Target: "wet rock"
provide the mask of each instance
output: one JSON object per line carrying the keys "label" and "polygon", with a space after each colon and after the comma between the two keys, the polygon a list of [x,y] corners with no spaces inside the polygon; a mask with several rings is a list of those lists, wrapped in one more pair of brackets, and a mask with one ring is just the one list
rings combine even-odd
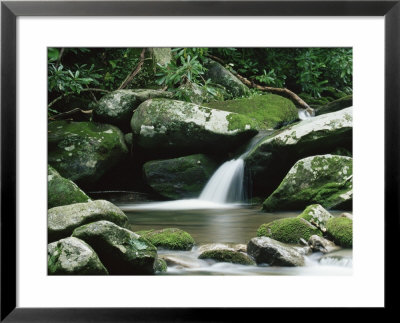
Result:
{"label": "wet rock", "polygon": [[98,221],[80,227],[74,230],[72,236],[83,240],[91,246],[95,250],[103,264],[104,264],[112,275],[149,275],[154,274],[154,264],[157,258],[157,248],[146,239],[126,229],[122,228],[111,222],[107,221]]}
{"label": "wet rock", "polygon": [[205,244],[198,247],[198,252],[202,253],[208,251],[217,250],[221,249],[230,250],[238,252],[242,252],[246,253],[247,251],[247,245],[245,244],[222,243],[221,243],[211,243],[209,244]]}
{"label": "wet rock", "polygon": [[167,272],[168,267],[167,264],[165,260],[160,258],[157,258],[154,264],[154,269],[156,273],[163,273]]}
{"label": "wet rock", "polygon": [[314,235],[310,237],[308,241],[308,245],[310,246],[313,251],[318,251],[324,253],[328,253],[338,249],[339,247],[336,246],[333,242],[326,239],[320,236]]}
{"label": "wet rock", "polygon": [[252,239],[251,239],[247,246],[247,253],[254,258],[257,264],[265,263],[274,266],[303,266],[305,262],[304,256],[293,248],[285,244],[272,239],[267,237],[257,237]]}
{"label": "wet rock", "polygon": [[336,217],[328,220],[326,224],[327,234],[335,243],[343,247],[348,248],[352,248],[353,228],[353,221],[346,217]]}
{"label": "wet rock", "polygon": [[299,243],[301,239],[307,240],[313,235],[317,235],[322,236],[322,232],[316,227],[307,221],[301,218],[289,218],[279,219],[266,224],[262,224],[257,231],[257,236],[260,237],[264,236],[269,237],[275,240],[286,243]]}
{"label": "wet rock", "polygon": [[211,259],[218,262],[226,262],[235,264],[248,265],[255,265],[255,262],[247,255],[241,252],[231,250],[227,249],[214,249],[216,250],[211,250],[202,252],[199,256],[199,259]]}
{"label": "wet rock", "polygon": [[164,154],[175,155],[183,155],[193,153],[220,153],[231,151],[247,141],[257,133],[255,121],[243,115],[209,108],[182,101],[163,99],[150,99],[141,104],[135,111],[132,118],[131,123],[134,138],[133,139],[142,149],[154,152],[160,155]]}
{"label": "wet rock", "polygon": [[48,163],[60,173],[60,175],[71,180],[84,189],[91,184],[95,183],[106,173],[125,158],[128,152],[122,132],[114,126],[110,125],[91,122],[81,122],[55,121],[48,124]]}
{"label": "wet rock", "polygon": [[348,157],[332,155],[321,155],[308,157],[300,160],[292,167],[277,189],[264,201],[263,206],[264,211],[295,210],[302,209],[311,204],[319,204],[323,207],[328,209],[333,208],[339,209],[344,208],[348,209],[352,207],[352,158]]}
{"label": "wet rock", "polygon": [[198,197],[204,187],[216,169],[218,165],[212,158],[202,154],[197,154],[177,158],[151,161],[145,163],[143,167],[144,177],[148,185],[155,191],[164,197],[172,199],[191,198]]}
{"label": "wet rock", "polygon": [[352,95],[349,95],[334,101],[330,102],[326,105],[320,106],[315,109],[315,114],[318,115],[335,112],[341,110],[345,108],[352,107],[353,103],[353,99]]}
{"label": "wet rock", "polygon": [[308,206],[298,217],[306,220],[317,227],[322,231],[325,232],[326,230],[325,226],[327,220],[333,217],[328,211],[324,209],[321,205],[317,204],[313,204],[313,205]]}
{"label": "wet rock", "polygon": [[194,239],[192,238],[190,234],[182,230],[175,228],[164,228],[166,229],[155,230],[141,231],[137,232],[137,234],[149,240],[152,244],[158,248],[173,250],[190,250],[195,243]]}
{"label": "wet rock", "polygon": [[48,208],[82,202],[86,202],[91,199],[73,182],[61,176],[55,169],[48,165]]}
{"label": "wet rock", "polygon": [[107,275],[108,271],[101,262],[94,250],[82,240],[72,237],[71,237],[48,244],[48,275]]}
{"label": "wet rock", "polygon": [[74,229],[88,223],[103,220],[107,220],[115,223],[118,225],[124,226],[128,220],[126,215],[115,205],[105,200],[97,200],[84,203],[78,203],[62,206],[52,208],[48,210],[48,240],[51,242],[71,235]]}

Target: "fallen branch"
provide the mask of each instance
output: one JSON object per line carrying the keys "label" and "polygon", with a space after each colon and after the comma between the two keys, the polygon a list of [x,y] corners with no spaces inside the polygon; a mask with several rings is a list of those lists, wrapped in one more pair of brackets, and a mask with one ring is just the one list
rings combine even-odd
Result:
{"label": "fallen branch", "polygon": [[78,113],[83,113],[84,115],[88,115],[92,113],[93,110],[82,110],[78,108],[75,108],[75,109],[49,117],[49,120],[57,120],[74,115]]}
{"label": "fallen branch", "polygon": [[140,60],[138,64],[134,70],[128,75],[119,87],[118,90],[123,89],[127,86],[140,71],[143,65],[145,58],[145,49],[144,47],[140,55]]}
{"label": "fallen branch", "polygon": [[[72,95],[76,95],[77,93],[72,92],[61,95],[52,101],[52,102],[48,104],[48,108],[50,108],[56,103],[66,97]],[[101,89],[93,88],[87,88],[83,89],[79,92],[88,92],[92,91],[97,92],[110,93],[110,91]]]}

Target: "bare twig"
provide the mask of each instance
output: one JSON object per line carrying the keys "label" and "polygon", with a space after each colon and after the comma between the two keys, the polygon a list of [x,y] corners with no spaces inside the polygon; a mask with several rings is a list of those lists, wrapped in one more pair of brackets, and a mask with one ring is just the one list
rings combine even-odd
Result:
{"label": "bare twig", "polygon": [[[72,95],[76,95],[76,93],[71,92],[62,95],[53,100],[52,102],[48,104],[48,108],[50,108],[56,103],[62,99],[68,96]],[[110,91],[96,88],[85,88],[87,89],[83,89],[79,92],[88,92],[92,91],[97,92],[110,93]]]}
{"label": "bare twig", "polygon": [[79,113],[87,114],[91,114],[93,110],[82,110],[78,108],[74,108],[76,109],[72,109],[72,110],[49,117],[49,120],[56,120],[65,118],[65,117],[73,115]]}

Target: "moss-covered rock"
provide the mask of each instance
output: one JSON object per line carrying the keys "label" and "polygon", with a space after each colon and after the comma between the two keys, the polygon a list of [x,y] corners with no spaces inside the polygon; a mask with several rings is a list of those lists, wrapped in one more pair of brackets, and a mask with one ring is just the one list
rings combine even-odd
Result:
{"label": "moss-covered rock", "polygon": [[107,221],[98,221],[76,228],[71,236],[81,239],[92,247],[108,270],[111,275],[146,275],[154,274],[154,264],[157,258],[157,248],[146,239],[126,229],[122,228],[111,222]]}
{"label": "moss-covered rock", "polygon": [[202,154],[198,154],[171,159],[150,161],[144,164],[143,168],[144,172],[144,176],[147,183],[154,191],[165,197],[172,199],[189,198],[198,197],[201,191],[218,166],[214,160]]}
{"label": "moss-covered rock", "polygon": [[249,90],[247,86],[243,84],[240,80],[229,71],[217,62],[210,60],[205,65],[208,70],[205,74],[205,79],[211,79],[212,83],[219,84],[225,87],[229,94],[230,94],[234,97],[239,97],[244,96],[249,94]]}
{"label": "moss-covered rock", "polygon": [[306,207],[306,209],[297,217],[302,218],[318,227],[320,229],[324,231],[326,225],[326,221],[331,218],[333,217],[328,211],[324,209],[321,205],[317,204],[313,204]]}
{"label": "moss-covered rock", "polygon": [[209,108],[182,101],[163,99],[150,99],[141,104],[135,111],[132,118],[131,123],[135,142],[144,149],[160,153],[165,152],[178,154],[203,153],[211,152],[218,153],[226,152],[235,149],[252,137],[257,133],[256,126],[254,120],[243,115],[228,112]]}
{"label": "moss-covered rock", "polygon": [[114,126],[110,125],[91,122],[81,122],[55,121],[48,124],[48,162],[53,167],[63,176],[77,183],[79,186],[84,188],[94,183],[109,170],[127,156],[128,150],[122,132]]}
{"label": "moss-covered rock", "polygon": [[269,237],[275,240],[286,243],[299,243],[300,239],[308,240],[312,235],[322,236],[322,232],[316,227],[311,224],[307,221],[303,219],[295,217],[297,218],[287,218],[276,220],[272,222],[266,224],[262,224],[257,231],[257,236],[260,237],[264,236]]}
{"label": "moss-covered rock", "polygon": [[352,95],[349,95],[334,101],[330,102],[315,109],[315,114],[318,115],[334,112],[350,107],[353,105],[353,100]]}
{"label": "moss-covered rock", "polygon": [[167,267],[167,263],[164,259],[158,258],[157,258],[154,264],[154,268],[156,273],[163,273],[167,272],[168,266]]}
{"label": "moss-covered rock", "polygon": [[326,224],[327,234],[335,243],[343,247],[348,248],[352,248],[353,235],[353,231],[352,229],[353,225],[353,220],[346,217],[336,217],[328,220]]}
{"label": "moss-covered rock", "polygon": [[352,151],[352,108],[347,108],[340,111],[311,118],[289,126],[275,133],[268,135],[257,144],[248,154],[245,158],[246,164],[246,169],[250,172],[253,184],[253,194],[256,196],[266,196],[272,193],[278,186],[284,177],[291,168],[299,159],[310,156],[322,154],[330,154],[339,147]]}
{"label": "moss-covered rock", "polygon": [[87,244],[81,240],[73,237],[69,237],[52,243],[48,245],[48,275],[107,275],[108,271],[101,262],[94,250]]}
{"label": "moss-covered rock", "polygon": [[258,95],[247,98],[223,101],[214,101],[204,104],[207,106],[214,109],[218,109],[237,113],[245,115],[253,119],[257,122],[259,129],[269,129],[278,127],[292,122],[298,119],[298,110],[290,100],[280,96],[272,94],[266,94],[262,95]]}
{"label": "moss-covered rock", "polygon": [[89,201],[90,199],[76,184],[69,180],[61,176],[55,169],[48,165],[48,208],[53,208],[53,207]]}
{"label": "moss-covered rock", "polygon": [[93,120],[100,122],[114,125],[125,132],[130,132],[130,122],[134,110],[144,101],[151,98],[172,98],[172,93],[160,90],[146,89],[123,89],[121,90],[117,90],[106,95],[101,98],[93,111]]}
{"label": "moss-covered rock", "polygon": [[283,243],[267,237],[255,237],[250,240],[247,246],[247,252],[250,256],[254,258],[257,264],[268,264],[272,266],[304,266],[305,262],[304,256],[294,248]]}
{"label": "moss-covered rock", "polygon": [[169,64],[172,58],[172,53],[171,48],[164,47],[166,48],[149,48],[150,53],[153,60],[154,67],[155,66],[157,66],[157,64],[164,65]]}
{"label": "moss-covered rock", "polygon": [[347,206],[351,209],[352,199],[352,158],[348,157],[331,155],[321,155],[304,158],[298,161],[291,169],[278,187],[263,203],[263,207],[264,211],[295,210],[302,209],[311,204],[319,204],[325,208],[330,209],[341,209]]}
{"label": "moss-covered rock", "polygon": [[72,234],[74,229],[85,224],[101,220],[105,220],[113,222],[119,225],[124,226],[127,222],[127,216],[115,205],[105,200],[98,200],[85,203],[78,203],[62,206],[52,208],[48,210],[48,238],[49,242],[55,241],[59,239],[64,238]]}
{"label": "moss-covered rock", "polygon": [[199,259],[211,259],[218,262],[225,262],[244,265],[255,265],[256,263],[247,255],[241,252],[231,250],[227,249],[216,249],[214,250],[205,251],[199,255]]}
{"label": "moss-covered rock", "polygon": [[147,239],[154,245],[158,248],[174,250],[190,250],[195,243],[194,239],[192,238],[190,234],[182,230],[175,228],[167,228],[159,230],[154,230],[140,231],[136,233]]}

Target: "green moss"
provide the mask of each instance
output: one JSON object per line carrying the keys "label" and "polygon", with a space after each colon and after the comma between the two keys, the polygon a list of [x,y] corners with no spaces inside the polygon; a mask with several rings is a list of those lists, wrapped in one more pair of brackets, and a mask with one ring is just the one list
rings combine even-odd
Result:
{"label": "green moss", "polygon": [[225,118],[227,119],[229,123],[228,128],[229,131],[238,130],[257,129],[261,129],[260,124],[256,121],[252,119],[249,119],[247,116],[239,114],[230,114]]}
{"label": "green moss", "polygon": [[305,220],[300,218],[286,218],[273,221],[273,222],[261,225],[257,231],[257,236],[260,237],[265,236],[286,243],[298,243],[301,238],[307,240],[313,235],[317,235],[322,236],[322,232],[314,226]]}
{"label": "green moss", "polygon": [[199,257],[199,259],[211,259],[220,262],[227,262],[236,264],[249,265],[255,265],[255,262],[248,256],[247,255],[237,251],[222,249],[218,249],[214,250],[211,250],[203,252]]}
{"label": "green moss", "polygon": [[352,247],[352,239],[353,235],[352,230],[353,221],[346,217],[337,217],[328,220],[326,224],[327,234],[334,242],[343,247],[350,248]]}
{"label": "green moss", "polygon": [[167,272],[167,264],[165,260],[163,259],[157,258],[157,259],[154,264],[154,268],[156,273],[163,273]]}
{"label": "green moss", "polygon": [[167,229],[156,230],[140,231],[136,233],[142,236],[147,239],[154,245],[161,248],[175,250],[190,250],[195,243],[194,239],[192,238],[190,234],[182,230],[175,228],[165,228]]}
{"label": "green moss", "polygon": [[272,94],[266,94],[262,95],[258,95],[248,98],[224,101],[216,101],[204,104],[211,108],[234,112],[245,115],[253,119],[258,126],[258,129],[268,129],[277,127],[293,121],[298,118],[298,111],[294,104],[289,100],[280,96]]}

